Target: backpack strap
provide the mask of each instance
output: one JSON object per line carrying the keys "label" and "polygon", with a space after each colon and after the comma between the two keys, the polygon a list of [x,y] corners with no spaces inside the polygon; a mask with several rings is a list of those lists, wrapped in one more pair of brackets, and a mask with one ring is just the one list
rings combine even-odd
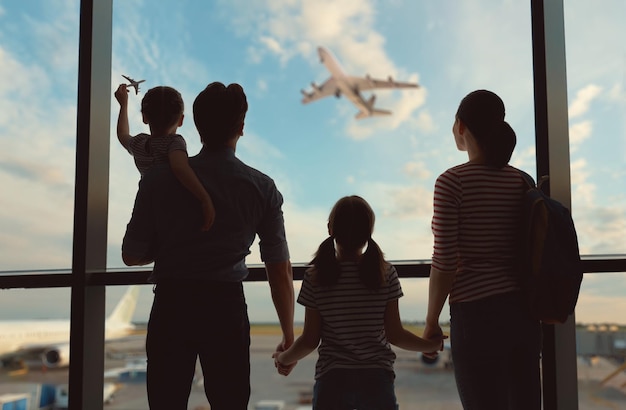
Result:
{"label": "backpack strap", "polygon": [[518,171],[525,181],[528,187],[528,189],[532,189],[536,188],[536,185],[534,179],[529,174],[522,170],[518,169]]}

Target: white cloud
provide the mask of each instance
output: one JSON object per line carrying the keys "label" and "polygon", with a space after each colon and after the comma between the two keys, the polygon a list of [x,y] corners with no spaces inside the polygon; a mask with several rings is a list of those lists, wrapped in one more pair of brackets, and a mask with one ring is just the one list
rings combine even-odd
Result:
{"label": "white cloud", "polygon": [[570,126],[569,131],[570,147],[574,150],[584,141],[590,137],[592,133],[593,129],[592,122],[588,120],[573,124]]}
{"label": "white cloud", "polygon": [[587,113],[593,100],[597,98],[600,94],[602,92],[602,88],[594,84],[590,84],[585,87],[581,89],[576,93],[576,97],[574,99],[571,103],[568,110],[570,119],[583,115]]}
{"label": "white cloud", "polygon": [[427,164],[422,161],[417,162],[413,161],[411,162],[407,162],[403,168],[403,172],[408,176],[415,179],[422,180],[426,179],[431,177],[432,173],[428,168]]}
{"label": "white cloud", "polygon": [[[306,0],[299,2],[288,0],[268,0],[263,7],[257,1],[252,7],[258,8],[259,12],[246,14],[249,19],[245,24],[256,28],[259,48],[250,48],[250,58],[256,62],[260,62],[266,52],[277,57],[283,65],[298,54],[311,62],[326,76],[328,75],[318,63],[319,59],[314,54],[317,46],[325,46],[332,50],[344,66],[346,71],[358,76],[369,74],[373,77],[386,78],[390,75],[404,81],[418,81],[419,77],[417,73],[409,73],[395,66],[385,50],[385,37],[376,30],[375,23],[376,14],[374,4],[369,0],[353,0],[338,2],[334,0]],[[365,139],[379,132],[396,129],[403,124],[413,123],[417,126],[430,126],[426,114],[417,121],[413,119],[417,110],[425,104],[426,96],[425,89],[398,93],[384,92],[377,93],[377,105],[393,110],[393,116],[376,121],[362,122],[355,121],[353,116],[349,116],[345,126],[346,134],[356,140]],[[322,17],[324,24],[319,24]]]}

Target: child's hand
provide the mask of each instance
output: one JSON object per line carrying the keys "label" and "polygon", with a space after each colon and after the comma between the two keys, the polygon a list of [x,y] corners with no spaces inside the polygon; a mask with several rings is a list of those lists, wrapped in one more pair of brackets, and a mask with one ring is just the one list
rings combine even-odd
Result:
{"label": "child's hand", "polygon": [[297,362],[292,363],[288,365],[285,365],[280,362],[279,357],[282,352],[278,351],[271,356],[274,358],[274,362],[275,366],[277,369],[278,373],[284,376],[288,376],[295,366],[296,366]]}
{"label": "child's hand", "polygon": [[423,352],[424,356],[431,358],[436,358],[438,355],[438,351],[443,351],[443,340],[448,336],[444,336],[441,328],[438,324],[436,325],[431,325],[427,324],[424,329],[423,335],[422,337],[427,340],[433,341],[433,350],[429,352]]}
{"label": "child's hand", "polygon": [[120,106],[124,106],[127,104],[128,100],[128,92],[127,85],[125,84],[120,84],[118,88],[115,92],[114,95]]}
{"label": "child's hand", "polygon": [[208,201],[202,202],[203,224],[201,230],[204,231],[208,231],[214,223],[215,217],[215,209],[213,203],[209,197]]}

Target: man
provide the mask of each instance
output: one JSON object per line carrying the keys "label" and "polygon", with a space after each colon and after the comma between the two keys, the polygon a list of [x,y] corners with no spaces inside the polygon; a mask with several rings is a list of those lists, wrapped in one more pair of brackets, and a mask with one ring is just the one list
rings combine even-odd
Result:
{"label": "man", "polygon": [[167,165],[153,167],[141,180],[132,216],[127,228],[122,247],[122,258],[127,265],[141,265],[155,261],[151,281],[156,284],[146,340],[148,401],[151,409],[186,410],[198,356],[202,367],[205,393],[213,410],[247,410],[250,393],[249,325],[242,283],[248,273],[245,258],[257,234],[272,296],[283,334],[278,350],[286,350],[293,342],[294,295],[291,269],[282,213],[282,197],[271,178],[246,165],[234,156],[237,142],[243,134],[244,120],[248,105],[243,89],[237,84],[224,85],[216,82],[211,84],[197,96],[193,106],[194,122],[204,144],[200,153],[188,160],[213,200],[216,211],[215,223],[207,233],[199,229],[202,216],[195,197],[178,182]]}

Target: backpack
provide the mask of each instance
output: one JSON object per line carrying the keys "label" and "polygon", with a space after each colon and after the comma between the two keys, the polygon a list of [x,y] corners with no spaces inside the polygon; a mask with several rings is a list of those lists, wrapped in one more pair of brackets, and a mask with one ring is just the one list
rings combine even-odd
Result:
{"label": "backpack", "polygon": [[528,293],[531,315],[546,324],[564,323],[575,308],[583,276],[576,231],[570,212],[563,204],[545,194],[541,189],[541,184],[547,180],[547,176],[541,179],[537,186],[532,177],[525,172],[520,171],[527,184],[527,189],[523,196],[521,230],[521,262],[523,283]]}

